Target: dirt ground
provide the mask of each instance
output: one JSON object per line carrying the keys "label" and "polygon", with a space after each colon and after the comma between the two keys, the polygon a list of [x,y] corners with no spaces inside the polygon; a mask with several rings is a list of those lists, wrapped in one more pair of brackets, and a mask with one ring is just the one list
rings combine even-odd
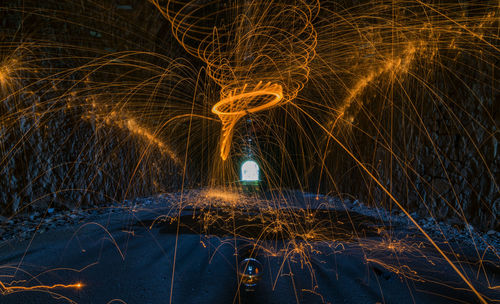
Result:
{"label": "dirt ground", "polygon": [[[227,220],[212,223],[208,232],[198,220],[208,210],[185,209],[176,220],[153,222],[160,216],[172,212],[172,207],[164,202],[149,204],[143,208],[139,205],[100,214],[90,215],[80,223],[51,230],[24,241],[4,241],[0,248],[0,281],[8,287],[82,283],[82,288],[50,288],[39,287],[26,291],[12,289],[0,298],[2,304],[37,303],[192,303],[479,303],[478,299],[442,257],[412,227],[387,222],[353,211],[331,210],[321,215],[322,219],[337,225],[332,226],[334,231],[315,238],[298,240],[287,234],[266,234],[260,229],[240,231],[237,238],[225,228],[251,226],[242,213]],[[455,263],[489,302],[500,302],[500,292],[493,287],[499,285],[500,270],[497,257],[486,254],[480,261],[474,248],[454,247],[441,242]],[[239,284],[237,265],[246,253],[256,258],[264,265],[262,279],[251,293]],[[248,253],[244,249],[259,241],[259,249]],[[219,220],[228,215],[221,209],[212,209],[220,213]],[[297,222],[307,221],[300,217]]]}

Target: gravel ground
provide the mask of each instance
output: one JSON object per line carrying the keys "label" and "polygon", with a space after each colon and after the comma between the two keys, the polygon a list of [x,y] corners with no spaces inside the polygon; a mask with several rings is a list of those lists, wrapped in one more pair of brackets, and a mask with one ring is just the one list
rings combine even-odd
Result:
{"label": "gravel ground", "polygon": [[[62,211],[55,210],[51,208],[47,210],[34,212],[30,214],[21,214],[11,218],[0,217],[0,242],[30,239],[34,233],[41,234],[62,226],[82,224],[92,220],[93,218],[118,212],[139,210],[161,205],[171,205],[173,215],[182,196],[184,208],[191,207],[201,208],[212,205],[223,206],[228,202],[216,196],[207,196],[204,190],[190,190],[183,193],[171,193],[161,194],[151,197],[137,198],[133,200],[126,200],[121,204],[117,204],[97,209]],[[469,225],[454,225],[443,222],[438,222],[431,217],[421,217],[414,211],[411,215],[426,232],[432,237],[446,242],[455,243],[460,246],[474,247],[483,252],[490,250],[500,256],[500,232],[494,231],[482,232]],[[418,230],[403,212],[397,211],[390,212],[382,208],[369,207],[358,200],[345,199],[341,201],[337,198],[306,193],[302,195],[307,199],[313,197],[312,202],[317,204],[315,206],[291,205],[288,200],[278,198],[273,200],[273,205],[283,208],[310,208],[341,209],[380,219],[382,221],[406,226],[411,230]],[[269,200],[261,199],[257,208],[266,208]],[[235,207],[231,203],[225,206]],[[243,199],[251,201],[252,197]]]}
{"label": "gravel ground", "polygon": [[[183,193],[169,193],[146,198],[139,198],[103,208],[91,210],[60,211],[54,210],[3,220],[0,247],[0,283],[27,286],[82,282],[82,290],[37,288],[32,292],[8,292],[0,286],[0,304],[32,303],[122,303],[399,303],[478,303],[477,298],[443,259],[400,212],[391,212],[378,208],[371,208],[356,200],[341,200],[332,197],[290,192],[280,196],[270,193],[259,198],[240,196],[219,191],[194,190]],[[247,215],[257,211],[265,215],[276,209],[293,210],[292,216],[306,210],[327,210],[333,217],[321,218],[333,223],[352,238],[343,238],[261,239],[263,246],[255,256],[265,265],[263,279],[254,293],[245,293],[240,286],[236,273],[240,248],[245,248],[248,239],[236,239],[215,228],[235,224],[228,220],[211,223],[209,233],[199,233],[193,230],[200,226],[199,220],[212,211],[227,216],[235,207],[242,212],[233,218],[238,227]],[[498,233],[482,233],[468,227],[461,229],[414,215],[419,223],[448,254],[453,253],[452,260],[489,301],[499,301],[500,296],[495,288],[499,285]],[[297,222],[307,227],[307,211]],[[251,232],[261,236],[261,229]],[[266,227],[274,222],[263,222]]]}

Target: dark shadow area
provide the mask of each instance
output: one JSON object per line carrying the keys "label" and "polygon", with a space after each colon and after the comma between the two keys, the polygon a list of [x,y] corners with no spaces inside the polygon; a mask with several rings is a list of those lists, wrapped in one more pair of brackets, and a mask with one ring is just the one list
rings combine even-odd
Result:
{"label": "dark shadow area", "polygon": [[315,210],[293,209],[276,209],[270,210],[248,209],[244,210],[236,209],[184,209],[181,215],[155,221],[154,219],[139,221],[135,225],[140,226],[157,228],[161,234],[196,234],[223,237],[235,237],[263,240],[287,240],[291,239],[311,241],[324,241],[331,240],[354,241],[361,237],[374,237],[378,236],[377,230],[387,224],[378,219],[357,213],[340,210]]}

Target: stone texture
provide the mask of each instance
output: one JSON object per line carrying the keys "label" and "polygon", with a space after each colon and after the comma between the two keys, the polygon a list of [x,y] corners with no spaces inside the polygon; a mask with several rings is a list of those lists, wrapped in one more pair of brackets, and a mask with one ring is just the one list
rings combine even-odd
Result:
{"label": "stone texture", "polygon": [[[8,9],[0,11],[0,18],[4,27],[0,32],[3,43],[0,47],[0,65],[8,74],[0,82],[0,214],[8,216],[35,210],[71,209],[92,206],[179,187],[181,180],[179,164],[155,146],[149,146],[150,140],[139,133],[123,128],[123,121],[131,116],[116,116],[116,121],[112,123],[104,122],[110,108],[117,107],[123,112],[128,111],[107,96],[113,93],[107,85],[123,73],[118,68],[100,72],[80,67],[111,51],[125,51],[139,47],[153,49],[164,17],[151,5],[139,5],[135,10],[118,13],[114,1],[105,1],[94,7],[87,2],[63,1],[11,1],[6,5]],[[37,7],[39,13],[30,15],[23,12],[25,7]],[[88,24],[92,26],[92,31],[106,33],[98,37],[89,32]],[[144,125],[144,130],[151,129],[154,134],[155,125]],[[159,136],[158,141],[169,141]],[[52,43],[36,42],[36,39]]]}

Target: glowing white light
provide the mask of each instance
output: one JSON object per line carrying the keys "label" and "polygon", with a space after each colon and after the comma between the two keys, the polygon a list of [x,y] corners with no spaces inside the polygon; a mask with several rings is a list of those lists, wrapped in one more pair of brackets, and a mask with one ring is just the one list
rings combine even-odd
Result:
{"label": "glowing white light", "polygon": [[260,170],[258,165],[255,161],[249,160],[243,163],[241,167],[241,180],[244,181],[258,181],[259,179],[259,170]]}

